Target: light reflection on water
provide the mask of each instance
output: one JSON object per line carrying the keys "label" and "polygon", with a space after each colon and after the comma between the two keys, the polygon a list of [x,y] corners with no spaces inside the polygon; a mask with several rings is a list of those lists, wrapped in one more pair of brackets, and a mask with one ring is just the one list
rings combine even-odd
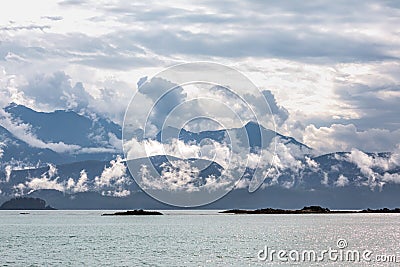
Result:
{"label": "light reflection on water", "polygon": [[[298,250],[310,249],[321,250],[331,247],[336,248],[336,241],[340,238],[346,239],[349,249],[369,249],[376,253],[399,254],[400,226],[400,214],[371,214],[289,215],[236,215],[220,214],[216,211],[189,210],[162,211],[166,216],[99,216],[113,211],[31,211],[26,215],[21,215],[19,211],[0,211],[0,265],[18,266],[35,265],[52,265],[75,266],[79,265],[150,266],[220,266],[267,265],[272,263],[260,262],[257,258],[258,251],[266,246],[273,249]],[[339,265],[335,262],[325,262],[325,265]],[[310,262],[300,264],[308,266]],[[324,265],[318,262],[314,265]],[[280,263],[275,261],[272,265]]]}

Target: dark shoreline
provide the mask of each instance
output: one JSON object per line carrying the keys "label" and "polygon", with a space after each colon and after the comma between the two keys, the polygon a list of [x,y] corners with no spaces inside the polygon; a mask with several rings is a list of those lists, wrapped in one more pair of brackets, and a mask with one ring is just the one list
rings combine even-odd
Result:
{"label": "dark shoreline", "polygon": [[105,213],[100,216],[122,216],[139,215],[164,215],[160,212],[156,211],[147,211],[140,209],[138,210],[129,210],[124,212],[106,213]]}
{"label": "dark shoreline", "polygon": [[230,214],[344,214],[365,213],[400,213],[400,208],[390,209],[386,208],[378,209],[366,209],[359,211],[337,210],[332,210],[318,206],[307,206],[303,208],[298,210],[291,210],[277,209],[269,208],[252,210],[232,209],[219,212],[219,213]]}
{"label": "dark shoreline", "polygon": [[5,202],[0,206],[0,210],[57,210],[49,205],[47,205],[45,200],[39,198],[23,197],[17,197],[9,200]]}

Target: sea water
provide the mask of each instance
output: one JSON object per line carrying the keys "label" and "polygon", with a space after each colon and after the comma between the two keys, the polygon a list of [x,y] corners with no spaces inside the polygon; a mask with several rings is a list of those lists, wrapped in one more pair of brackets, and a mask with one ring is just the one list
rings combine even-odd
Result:
{"label": "sea water", "polygon": [[[0,266],[7,266],[197,266],[273,266],[283,264],[306,266],[314,265],[349,266],[357,264],[361,266],[372,265],[398,265],[394,260],[400,262],[400,214],[361,214],[249,215],[220,214],[216,211],[162,211],[165,216],[101,216],[102,213],[109,213],[114,211],[60,211],[28,211],[30,214],[20,214],[20,211],[0,211]],[[342,257],[349,251],[356,251],[360,255],[366,251],[372,251],[368,258],[356,261]],[[316,259],[301,256],[304,251],[317,253]],[[321,253],[330,249],[336,252],[336,257],[330,259],[328,253]],[[279,250],[282,255],[278,256]]]}

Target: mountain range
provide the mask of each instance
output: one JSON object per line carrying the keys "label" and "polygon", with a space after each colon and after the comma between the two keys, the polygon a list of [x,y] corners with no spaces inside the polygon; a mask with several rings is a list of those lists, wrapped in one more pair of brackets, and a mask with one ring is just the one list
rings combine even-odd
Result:
{"label": "mountain range", "polygon": [[[75,111],[58,110],[48,113],[35,111],[25,106],[12,103],[4,109],[3,115],[0,122],[0,138],[2,153],[2,166],[4,167],[9,163],[19,163],[25,166],[39,166],[46,163],[60,164],[88,160],[97,160],[108,161],[112,159],[116,153],[121,153],[121,147],[115,147],[112,143],[121,139],[121,127],[109,120],[100,117],[77,114]],[[21,133],[22,129],[26,131]]]}
{"label": "mountain range", "polygon": [[[59,110],[52,112],[39,112],[21,105],[11,104],[2,110],[0,121],[0,201],[5,201],[15,196],[26,195],[43,198],[50,205],[58,209],[114,209],[137,208],[173,208],[155,200],[142,191],[132,178],[122,155],[122,131],[121,126],[96,114],[81,114],[68,110]],[[399,187],[400,179],[399,152],[375,153],[356,150],[319,155],[311,148],[291,137],[282,135],[253,122],[249,122],[241,128],[211,131],[195,132],[168,127],[154,137],[155,141],[167,143],[175,136],[186,144],[199,144],[206,139],[222,142],[229,132],[246,133],[246,138],[237,134],[239,141],[246,143],[252,151],[276,141],[276,157],[271,171],[259,190],[253,193],[247,191],[249,180],[245,174],[234,190],[221,199],[204,208],[260,208],[264,207],[295,208],[313,204],[322,205],[332,209],[353,209],[389,207],[397,207],[400,203]],[[199,178],[203,179],[212,174],[219,176],[224,167],[215,162],[210,162],[209,166],[200,172]],[[167,157],[159,155],[150,158],[159,168],[169,165]],[[253,170],[249,168],[245,171],[250,175]]]}

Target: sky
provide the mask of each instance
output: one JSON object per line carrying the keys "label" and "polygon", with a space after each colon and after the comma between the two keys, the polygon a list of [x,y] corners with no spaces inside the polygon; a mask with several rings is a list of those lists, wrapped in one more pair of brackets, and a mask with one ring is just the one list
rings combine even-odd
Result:
{"label": "sky", "polygon": [[179,63],[199,61],[217,62],[234,68],[244,74],[262,91],[277,115],[276,131],[291,136],[322,153],[359,149],[363,151],[393,151],[400,142],[400,29],[400,3],[396,1],[281,1],[277,2],[263,1],[80,1],[75,0],[55,1],[14,1],[2,1],[0,11],[0,103],[2,107],[14,102],[42,111],[65,109],[94,112],[121,124],[129,101],[136,92],[139,80],[144,77],[152,77],[164,69]]}

